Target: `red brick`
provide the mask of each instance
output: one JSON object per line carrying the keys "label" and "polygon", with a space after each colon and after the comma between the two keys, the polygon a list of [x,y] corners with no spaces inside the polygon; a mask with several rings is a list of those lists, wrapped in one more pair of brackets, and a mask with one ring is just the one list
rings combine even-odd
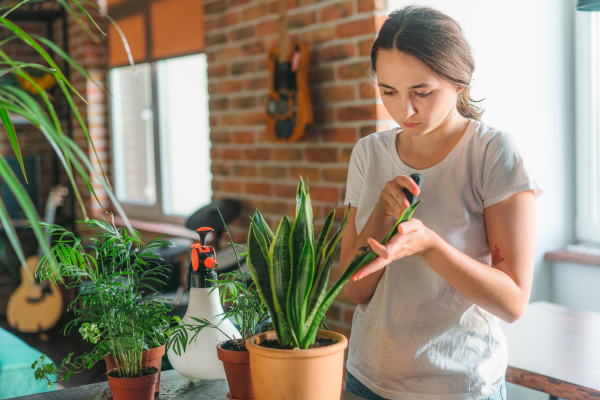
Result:
{"label": "red brick", "polygon": [[349,58],[354,56],[354,43],[345,43],[347,44],[329,46],[321,50],[321,60],[326,61],[334,61]]}
{"label": "red brick", "polygon": [[246,61],[236,63],[231,66],[231,74],[235,76],[236,75],[240,75],[253,72],[255,71],[255,63]]}
{"label": "red brick", "polygon": [[247,97],[235,98],[233,99],[232,103],[232,107],[237,109],[241,109],[254,108],[256,105],[256,97],[252,96],[245,96]]}
{"label": "red brick", "polygon": [[220,65],[216,66],[210,67],[207,70],[207,75],[209,78],[214,77],[218,77],[227,75],[227,67],[224,65]]}
{"label": "red brick", "polygon": [[312,182],[316,182],[320,180],[319,168],[317,168],[298,166],[291,166],[291,176],[294,178],[299,180],[301,175],[304,179],[308,178]]}
{"label": "red brick", "polygon": [[211,166],[211,171],[213,175],[219,175],[226,176],[230,174],[230,166],[227,164],[217,164],[213,163]]}
{"label": "red brick", "polygon": [[233,173],[235,176],[244,177],[256,177],[256,167],[253,165],[234,165],[233,168]]}
{"label": "red brick", "polygon": [[242,15],[242,19],[245,21],[254,19],[262,17],[266,15],[266,7],[263,3],[259,5],[255,6],[243,10]]}
{"label": "red brick", "polygon": [[377,126],[375,125],[366,125],[360,127],[360,131],[359,133],[361,138],[362,138],[369,135],[370,134],[378,131]]}
{"label": "red brick", "polygon": [[219,181],[219,189],[220,191],[237,193],[241,193],[242,191],[242,186],[240,181],[234,180],[221,180],[223,181]]}
{"label": "red brick", "polygon": [[269,196],[271,195],[271,186],[269,183],[259,182],[247,182],[246,185],[246,192],[251,194],[255,194]]}
{"label": "red brick", "polygon": [[332,304],[326,312],[326,314],[325,314],[327,318],[333,321],[339,320],[341,315],[341,309],[338,305]]}
{"label": "red brick", "polygon": [[[310,99],[313,105],[315,105],[320,104],[321,100],[321,91],[319,87],[313,87],[309,89],[310,97]],[[308,130],[311,127],[307,127]]]}
{"label": "red brick", "polygon": [[274,20],[265,21],[258,24],[256,28],[256,32],[257,36],[260,36],[272,34],[278,32],[279,25],[277,19],[272,19]]}
{"label": "red brick", "polygon": [[244,123],[247,125],[251,125],[264,124],[265,122],[265,113],[261,111],[262,112],[250,113],[245,115],[244,118]]}
{"label": "red brick", "polygon": [[214,35],[206,35],[205,38],[205,42],[206,46],[209,46],[222,44],[227,42],[227,36],[224,34],[218,34]]}
{"label": "red brick", "polygon": [[238,58],[238,50],[240,50],[236,47],[230,47],[232,48],[221,49],[223,50],[216,51],[213,53],[214,57],[214,61],[226,61]]}
{"label": "red brick", "polygon": [[307,148],[306,151],[307,156],[307,160],[311,162],[338,162],[338,153],[336,148]]}
{"label": "red brick", "polygon": [[337,127],[333,128],[327,128],[323,130],[323,140],[326,142],[348,142],[352,143],[356,142],[356,129],[353,127]]}
{"label": "red brick", "polygon": [[362,99],[375,99],[380,97],[379,95],[379,91],[375,88],[373,86],[370,82],[365,82],[367,83],[360,83],[359,87],[360,97]]}
{"label": "red brick", "polygon": [[330,86],[323,89],[324,99],[325,103],[337,102],[350,101],[355,99],[355,85],[339,85],[337,86]]}
{"label": "red brick", "polygon": [[374,39],[367,39],[367,40],[360,41],[358,45],[359,51],[359,56],[370,56],[373,43],[374,43]]}
{"label": "red brick", "polygon": [[279,197],[288,198],[295,198],[297,190],[297,185],[282,184],[278,184],[276,185],[275,186],[275,196]]}
{"label": "red brick", "polygon": [[345,122],[349,121],[370,120],[375,120],[377,117],[377,111],[376,106],[374,103],[373,105],[357,106],[352,106],[340,107],[338,110],[338,117],[340,121]]}
{"label": "red brick", "polygon": [[249,160],[263,160],[263,161],[272,159],[271,158],[271,149],[269,148],[254,148],[250,149],[246,149],[244,152],[245,158]]}
{"label": "red brick", "polygon": [[274,161],[297,161],[302,160],[302,153],[301,149],[295,148],[274,148]]}
{"label": "red brick", "polygon": [[252,0],[231,0],[230,3],[230,7],[234,7],[242,5],[254,1]]}
{"label": "red brick", "polygon": [[239,92],[241,87],[241,82],[239,81],[227,81],[219,83],[219,91],[220,93],[224,93]]}
{"label": "red brick", "polygon": [[224,110],[228,108],[229,104],[229,100],[226,98],[221,98],[219,99],[213,99],[209,100],[209,108],[214,111],[217,110]]}
{"label": "red brick", "polygon": [[261,169],[260,173],[261,177],[267,178],[278,179],[283,179],[287,177],[287,174],[286,167],[282,166],[262,166]]}
{"label": "red brick", "polygon": [[334,67],[321,67],[319,68],[313,68],[309,69],[308,74],[308,82],[313,85],[334,80]]}
{"label": "red brick", "polygon": [[253,143],[254,141],[254,132],[250,131],[239,131],[237,132],[233,132],[233,143],[237,144],[244,143]]}
{"label": "red brick", "polygon": [[311,200],[324,201],[331,202],[333,205],[338,199],[338,190],[335,188],[327,188],[310,186],[310,194]]}
{"label": "red brick", "polygon": [[[286,5],[286,10],[291,10],[299,7],[299,0],[287,0]],[[278,5],[279,1],[275,0],[269,4],[269,9],[270,13],[278,13]]]}
{"label": "red brick", "polygon": [[229,141],[229,132],[227,131],[218,131],[214,129],[212,129],[210,135],[210,139],[212,143],[228,143]]}
{"label": "red brick", "polygon": [[341,149],[341,157],[340,161],[343,162],[349,162],[350,160],[351,155],[352,151],[352,148],[345,148]]}
{"label": "red brick", "polygon": [[237,114],[225,114],[219,116],[219,125],[224,126],[239,126],[244,125],[244,119],[243,115]]}
{"label": "red brick", "polygon": [[250,38],[254,36],[254,27],[252,26],[247,26],[242,28],[236,29],[231,31],[230,35],[232,40],[242,40]]}
{"label": "red brick", "polygon": [[330,123],[334,122],[335,118],[335,108],[331,107],[315,107],[313,111],[314,113],[314,124],[323,124]]}
{"label": "red brick", "polygon": [[312,25],[316,23],[316,11],[310,11],[304,13],[296,14],[288,16],[287,26],[289,30],[290,29],[298,28],[307,26]]}
{"label": "red brick", "polygon": [[387,0],[358,0],[358,12],[360,13],[365,12],[369,12],[377,10],[378,11],[387,11]]}
{"label": "red brick", "polygon": [[244,56],[248,56],[263,53],[265,53],[265,50],[266,46],[264,41],[258,40],[252,43],[244,44],[242,47],[242,55]]}
{"label": "red brick", "polygon": [[325,179],[325,181],[330,182],[347,182],[348,173],[348,169],[346,168],[327,168],[323,170]]}
{"label": "red brick", "polygon": [[205,2],[204,5],[204,14],[206,15],[221,12],[227,9],[227,5],[225,0],[217,0],[219,1],[211,2]]}
{"label": "red brick", "polygon": [[354,1],[348,1],[346,2],[333,4],[325,7],[321,9],[320,14],[320,22],[326,22],[345,17],[352,15],[353,11],[353,7]]}
{"label": "red brick", "polygon": [[375,26],[375,21],[373,16],[369,16],[369,17],[362,20],[354,21],[341,24],[336,27],[336,36],[340,38],[344,38],[363,35],[371,33],[376,33]]}
{"label": "red brick", "polygon": [[246,79],[243,86],[244,90],[251,91],[261,90],[268,89],[269,87],[269,77],[262,77],[258,78],[254,78]]}
{"label": "red brick", "polygon": [[325,42],[332,40],[335,36],[335,30],[333,26],[328,26],[324,27],[320,27],[309,31],[301,32],[302,37],[302,41],[308,44],[317,44]]}
{"label": "red brick", "polygon": [[240,160],[242,157],[241,150],[237,149],[224,148],[226,149],[221,149],[221,158],[225,160]]}
{"label": "red brick", "polygon": [[344,314],[344,322],[349,325],[353,325],[352,324],[354,313],[354,309],[345,308],[344,311],[343,316]]}
{"label": "red brick", "polygon": [[238,23],[238,14],[237,12],[233,12],[224,16],[222,16],[217,19],[216,26],[220,28],[233,25]]}
{"label": "red brick", "polygon": [[339,74],[339,78],[344,80],[349,79],[361,79],[367,77],[367,72],[370,68],[370,61],[363,61],[361,62],[356,62],[340,66],[338,70]]}

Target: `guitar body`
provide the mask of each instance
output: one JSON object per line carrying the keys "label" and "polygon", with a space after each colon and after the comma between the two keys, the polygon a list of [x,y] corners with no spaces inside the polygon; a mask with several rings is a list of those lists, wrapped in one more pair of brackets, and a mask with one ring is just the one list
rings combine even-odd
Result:
{"label": "guitar body", "polygon": [[[21,332],[34,333],[47,330],[54,326],[60,318],[63,308],[63,301],[61,293],[57,286],[48,284],[43,287],[30,280],[24,270],[21,270],[21,283],[13,293],[10,298],[7,308],[7,318],[10,325],[15,329]],[[27,258],[27,268],[34,277],[39,260],[38,256],[31,256]]]}
{"label": "guitar body", "polygon": [[289,54],[280,55],[278,46],[272,46],[268,56],[268,64],[270,75],[270,91],[267,99],[266,126],[269,136],[275,141],[295,142],[301,139],[304,135],[307,125],[313,123],[313,113],[308,84],[309,51],[306,44],[300,43],[295,46]]}

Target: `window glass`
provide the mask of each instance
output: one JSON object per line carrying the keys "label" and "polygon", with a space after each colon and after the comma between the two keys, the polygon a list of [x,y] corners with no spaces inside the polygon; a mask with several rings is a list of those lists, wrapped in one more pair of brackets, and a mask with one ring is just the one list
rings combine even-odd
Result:
{"label": "window glass", "polygon": [[158,100],[160,128],[161,181],[163,209],[164,214],[188,217],[199,208],[210,203],[212,199],[212,181],[210,149],[207,73],[206,54],[199,54],[160,61],[157,64]]}
{"label": "window glass", "polygon": [[125,203],[144,205],[154,205],[156,201],[156,188],[152,101],[151,67],[149,63],[138,65],[112,69],[110,73],[111,90],[112,96],[111,104],[115,189],[118,200]]}

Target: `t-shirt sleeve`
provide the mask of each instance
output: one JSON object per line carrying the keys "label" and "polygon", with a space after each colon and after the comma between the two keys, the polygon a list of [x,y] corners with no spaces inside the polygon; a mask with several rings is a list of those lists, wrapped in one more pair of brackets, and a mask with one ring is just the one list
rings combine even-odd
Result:
{"label": "t-shirt sleeve", "polygon": [[525,162],[518,149],[509,134],[504,133],[497,133],[487,144],[484,155],[482,179],[482,190],[481,192],[484,208],[497,203],[519,192],[533,189],[536,200],[542,193],[542,191]]}
{"label": "t-shirt sleeve", "polygon": [[364,157],[363,158],[361,143],[357,142],[352,151],[349,166],[344,204],[346,205],[350,204],[354,207],[358,207],[360,196],[364,181],[365,172]]}

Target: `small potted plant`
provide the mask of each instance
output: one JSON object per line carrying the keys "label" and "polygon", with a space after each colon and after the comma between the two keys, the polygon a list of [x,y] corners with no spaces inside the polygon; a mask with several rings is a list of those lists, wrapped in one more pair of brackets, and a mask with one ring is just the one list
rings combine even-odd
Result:
{"label": "small potted plant", "polygon": [[[108,379],[113,399],[153,399],[158,379],[158,369],[150,365],[148,358],[144,359],[143,351],[152,345],[147,338],[163,324],[169,324],[166,315],[172,307],[156,295],[144,296],[156,290],[147,282],[158,281],[166,277],[166,267],[147,261],[161,258],[151,250],[170,243],[156,239],[144,245],[138,232],[116,227],[113,223],[92,219],[87,221],[76,221],[83,224],[82,230],[94,229],[100,232],[98,236],[89,238],[93,245],[87,251],[82,244],[82,240],[58,225],[44,224],[50,235],[59,237],[56,244],[41,261],[35,274],[42,279],[65,282],[63,278],[71,278],[66,287],[77,287],[81,291],[69,306],[77,316],[63,328],[63,332],[68,334],[72,328],[81,325],[79,329],[84,338],[95,344],[93,351],[74,358],[72,353],[58,365],[44,363],[45,357],[41,358],[32,365],[37,379],[47,379],[49,387],[61,380],[67,381],[73,374],[90,368],[107,354],[113,354],[116,367],[108,370]],[[49,256],[55,260],[56,270],[49,261]]]}
{"label": "small potted plant", "polygon": [[[231,337],[224,332],[223,333],[229,340],[217,344],[217,356],[223,363],[230,391],[227,396],[230,399],[254,399],[249,360],[249,354],[246,348],[246,342],[253,335],[269,329],[269,316],[266,308],[252,282],[250,273],[243,270],[240,264],[240,257],[247,255],[247,249],[240,245],[233,242],[223,219],[224,226],[235,254],[239,269],[219,275],[219,280],[210,280],[216,284],[211,290],[220,290],[220,300],[225,310],[221,316],[220,322],[215,324],[206,319],[193,318],[197,324],[186,324],[177,318],[178,324],[171,331],[168,347],[173,346],[175,353],[179,355],[185,351],[187,345],[196,339],[199,332],[205,328],[220,329],[219,324],[226,319],[234,318],[239,327],[241,338]],[[244,253],[237,254],[236,246],[243,249]]]}
{"label": "small potted plant", "polygon": [[[271,231],[258,209],[254,214],[248,236],[248,264],[261,299],[271,315],[274,331],[257,334],[245,342],[249,352],[253,386],[256,399],[263,400],[285,398],[292,393],[299,399],[339,400],[341,394],[344,350],[349,342],[343,335],[319,329],[326,312],[347,281],[364,266],[378,256],[372,250],[356,257],[333,286],[328,290],[329,277],[336,250],[345,228],[349,213],[348,205],[342,224],[329,241],[326,241],[334,221],[335,209],[330,212],[319,235],[315,238],[308,185],[300,178],[297,193],[296,219],[291,223],[287,216],[283,217],[276,232]],[[398,225],[411,217],[419,201],[406,209],[401,217],[381,243],[385,245],[397,232]]]}

